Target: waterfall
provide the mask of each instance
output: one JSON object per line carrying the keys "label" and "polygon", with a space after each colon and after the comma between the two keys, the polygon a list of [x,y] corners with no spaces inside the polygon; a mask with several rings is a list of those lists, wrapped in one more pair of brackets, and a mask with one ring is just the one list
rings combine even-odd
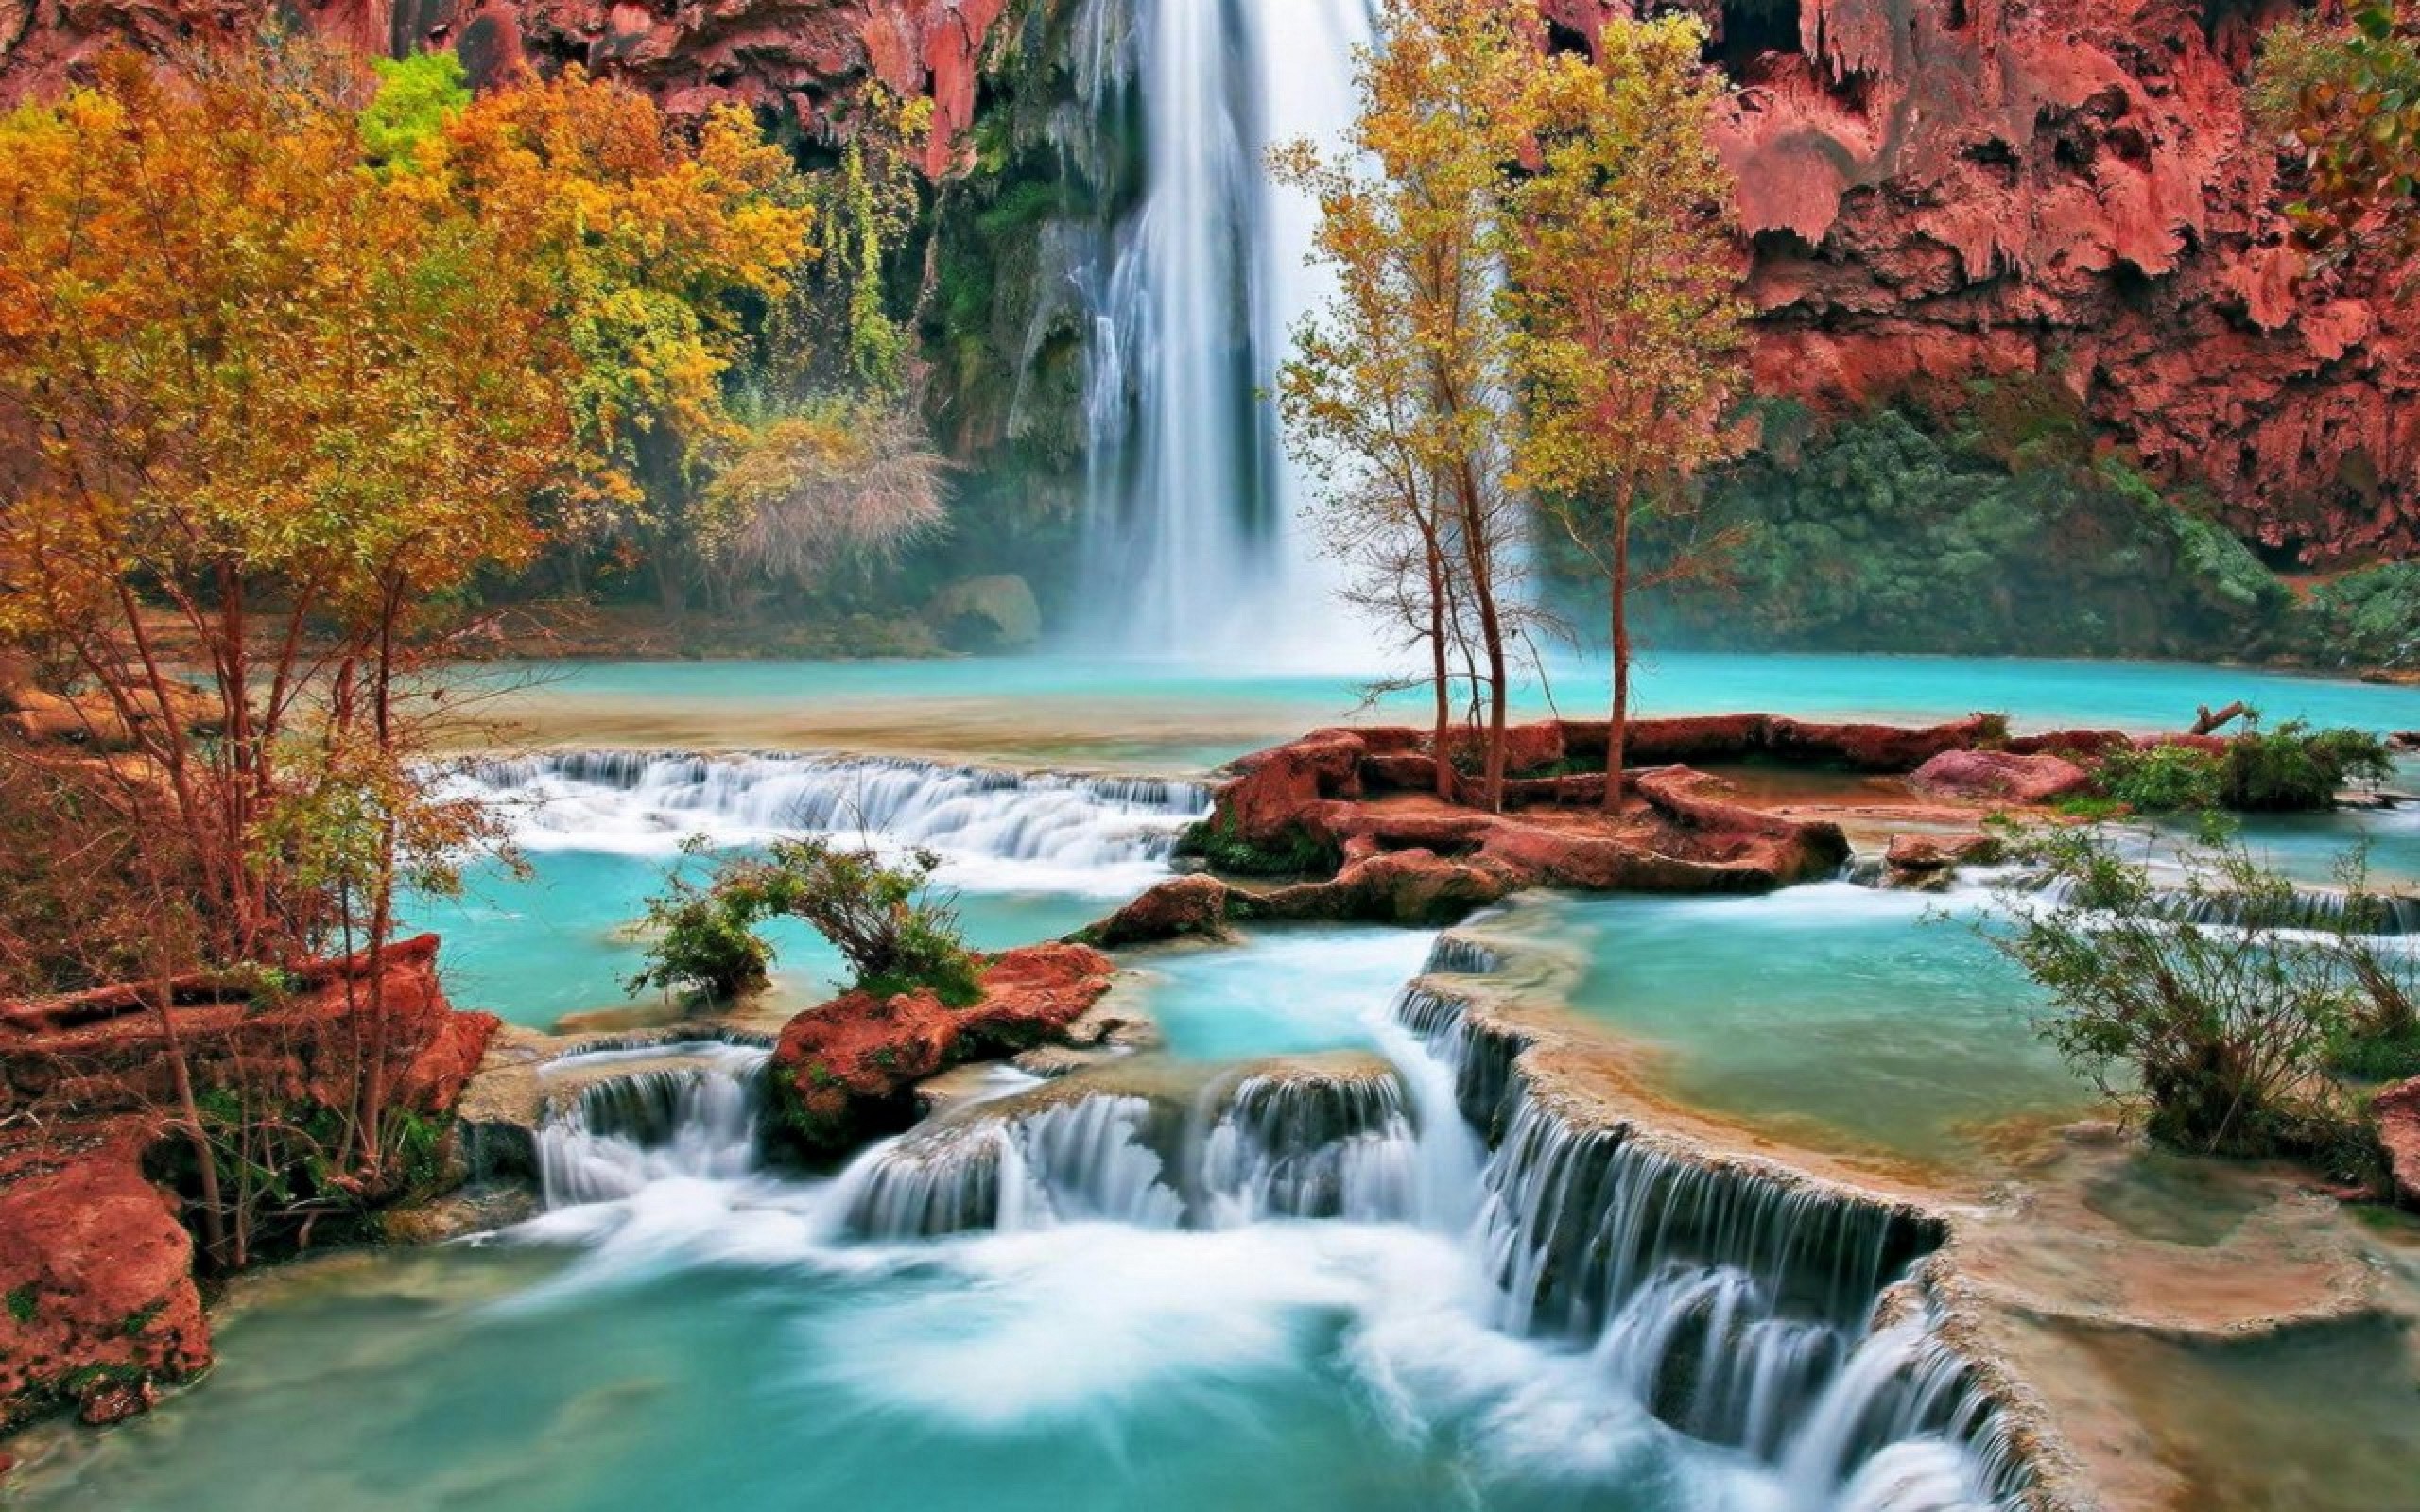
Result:
{"label": "waterfall", "polygon": [[[2271,900],[2234,892],[2200,890],[2186,885],[2149,888],[2143,916],[2165,921],[2208,927],[2261,928],[2379,936],[2420,936],[2420,894],[2389,892],[2356,895],[2325,887],[2297,887],[2270,906]],[[2077,897],[2075,884],[2067,878],[2027,879],[2052,906],[2066,906]]]}
{"label": "waterfall", "polygon": [[1213,1081],[1191,1108],[1116,1091],[1054,1089],[974,1108],[880,1145],[859,1158],[839,1179],[845,1230],[865,1239],[898,1241],[985,1230],[1016,1231],[1079,1221],[1113,1221],[1144,1228],[1235,1228],[1279,1217],[1396,1223],[1413,1218],[1422,1185],[1419,1143],[1404,1086],[1392,1069],[1375,1062],[1366,1068],[1249,1072]]}
{"label": "waterfall", "polygon": [[886,1143],[859,1158],[842,1177],[840,1204],[848,1232],[875,1240],[901,1241],[978,1230],[1017,1231],[1079,1221],[1108,1221],[1152,1228],[1175,1227],[1183,1215],[1183,1199],[1163,1181],[1163,1162],[1151,1141],[1155,1105],[1140,1097],[1097,1094],[1018,1111],[979,1110],[964,1121],[943,1124]]}
{"label": "waterfall", "polygon": [[1110,268],[1097,289],[1086,402],[1091,452],[1084,571],[1090,636],[1125,648],[1165,653],[1205,644],[1338,648],[1325,586],[1297,516],[1299,491],[1284,462],[1273,410],[1256,396],[1272,387],[1290,325],[1317,301],[1322,284],[1304,264],[1313,228],[1313,207],[1270,184],[1263,161],[1270,145],[1305,135],[1332,146],[1342,139],[1352,105],[1353,49],[1370,39],[1370,0],[1132,0],[1137,11],[1120,47],[1097,18],[1095,49],[1080,71],[1103,130],[1129,100],[1139,110],[1146,175],[1139,202],[1110,232]]}
{"label": "waterfall", "polygon": [[758,1165],[762,1085],[770,1052],[757,1046],[703,1041],[566,1057],[543,1069],[546,1080],[622,1061],[636,1067],[627,1074],[605,1075],[559,1099],[550,1099],[535,1141],[544,1204],[552,1209],[626,1198],[654,1181],[682,1178],[729,1180],[747,1175]]}
{"label": "waterfall", "polygon": [[868,834],[892,844],[929,847],[946,857],[1015,863],[1061,877],[1098,873],[1092,885],[1121,889],[1132,879],[1115,868],[1164,864],[1184,827],[1208,811],[1208,788],[1194,783],[942,765],[906,760],[836,759],[770,755],[710,757],[682,752],[567,751],[466,763],[450,777],[456,786],[497,802],[523,847],[660,853],[697,833],[728,845],[795,833]]}
{"label": "waterfall", "polygon": [[1413,1217],[1419,1187],[1419,1149],[1403,1085],[1391,1071],[1374,1076],[1343,1077],[1253,1074],[1221,1091],[1200,1158],[1198,1182],[1214,1227],[1236,1228],[1272,1217],[1334,1218],[1361,1222],[1404,1221]]}

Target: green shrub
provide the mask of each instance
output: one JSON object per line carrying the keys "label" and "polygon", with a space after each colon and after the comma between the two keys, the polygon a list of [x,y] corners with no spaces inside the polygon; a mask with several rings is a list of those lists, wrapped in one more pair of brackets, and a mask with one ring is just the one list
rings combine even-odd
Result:
{"label": "green shrub", "polygon": [[2204,810],[2220,806],[2222,783],[2222,759],[2216,754],[2188,747],[2166,745],[2144,749],[2128,747],[2113,750],[2103,759],[2094,777],[2100,795],[2137,813],[2152,814]]}
{"label": "green shrub", "polygon": [[2303,812],[2327,809],[2349,782],[2380,782],[2393,774],[2393,763],[2384,742],[2373,735],[2350,729],[2312,730],[2303,721],[2290,721],[2270,731],[2251,730],[2230,741],[2221,776],[2221,800],[2225,807],[2241,812]]}
{"label": "green shrub", "polygon": [[2312,930],[2291,880],[2256,863],[2238,839],[2218,833],[2178,856],[2187,872],[2181,901],[2155,881],[2147,863],[2121,854],[2107,836],[2087,829],[2018,835],[2014,853],[2042,869],[2045,892],[2012,883],[2004,895],[2013,922],[1981,925],[1986,939],[2048,990],[2052,1002],[2036,1027],[2066,1059],[2112,1095],[2142,1103],[2154,1140],[2201,1152],[2251,1156],[2290,1153],[2343,1165],[2370,1145],[2359,1117],[2360,1099],[2340,1078],[2392,1073],[2420,1041],[2413,1007],[2419,964],[2379,949],[2377,938],[2358,932],[2370,924],[2369,894],[2357,890],[2339,928]]}
{"label": "green shrub", "polygon": [[1219,813],[1188,828],[1178,839],[1177,855],[1203,861],[1213,870],[1236,876],[1283,877],[1326,874],[1340,865],[1340,853],[1331,839],[1301,824],[1290,825],[1267,839],[1254,839],[1242,834],[1230,815]]}
{"label": "green shrub", "polygon": [[36,1289],[33,1283],[28,1282],[12,1289],[6,1294],[5,1302],[7,1312],[13,1320],[21,1325],[32,1323],[37,1315],[38,1304]]}
{"label": "green shrub", "polygon": [[815,837],[776,840],[766,856],[727,859],[703,886],[675,875],[669,894],[649,902],[648,919],[661,929],[648,948],[647,968],[631,980],[630,990],[683,989],[720,1001],[762,986],[774,951],[756,931],[777,917],[798,919],[828,939],[852,966],[857,989],[887,997],[926,988],[950,1006],[967,1006],[982,997],[977,964],[961,940],[954,903],[931,886],[941,857],[924,850],[892,863],[869,847],[843,847]]}

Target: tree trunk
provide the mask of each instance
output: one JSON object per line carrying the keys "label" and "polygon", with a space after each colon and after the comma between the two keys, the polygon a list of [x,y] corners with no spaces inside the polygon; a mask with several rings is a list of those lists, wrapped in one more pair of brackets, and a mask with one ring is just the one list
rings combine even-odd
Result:
{"label": "tree trunk", "polygon": [[1443,802],[1455,801],[1457,787],[1451,747],[1451,702],[1446,622],[1444,567],[1441,544],[1430,535],[1425,540],[1429,594],[1432,693],[1434,699],[1434,730],[1435,794]]}
{"label": "tree trunk", "polygon": [[1608,734],[1604,809],[1608,816],[1618,815],[1625,795],[1627,728],[1630,690],[1631,644],[1627,612],[1629,530],[1630,507],[1626,501],[1617,506],[1610,589],[1610,644],[1612,660],[1612,700]]}
{"label": "tree trunk", "polygon": [[198,1104],[190,1066],[176,1022],[173,976],[163,974],[155,987],[155,1006],[171,1072],[181,1122],[197,1165],[203,1249],[213,1266],[227,1265],[224,1203],[214,1153]]}

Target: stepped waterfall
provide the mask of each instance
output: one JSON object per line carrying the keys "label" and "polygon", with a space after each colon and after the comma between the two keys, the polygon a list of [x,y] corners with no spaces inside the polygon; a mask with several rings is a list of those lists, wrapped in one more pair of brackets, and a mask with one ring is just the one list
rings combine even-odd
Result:
{"label": "stepped waterfall", "polygon": [[1300,137],[1335,145],[1351,116],[1353,51],[1371,38],[1370,0],[1093,0],[1094,54],[1083,71],[1097,129],[1132,112],[1143,136],[1141,196],[1106,232],[1099,266],[1081,275],[1093,317],[1087,405],[1091,448],[1085,575],[1093,643],[1158,654],[1211,644],[1281,653],[1309,645],[1340,652],[1331,608],[1266,392],[1272,387],[1291,324],[1319,300],[1323,281],[1305,265],[1314,221],[1310,205],[1270,184],[1264,162],[1270,146]]}
{"label": "stepped waterfall", "polygon": [[[1204,1068],[1188,1091],[1158,1072],[1135,1081],[1008,1082],[986,1100],[955,1108],[863,1153],[836,1177],[803,1180],[760,1166],[757,1133],[765,1052],[746,1045],[699,1043],[594,1054],[562,1065],[591,1078],[557,1102],[538,1139],[550,1219],[627,1209],[653,1245],[675,1216],[708,1245],[735,1211],[749,1213],[752,1246],[769,1211],[791,1215],[822,1265],[851,1276],[872,1265],[918,1269],[966,1246],[1005,1246],[999,1264],[1017,1266],[1029,1238],[1068,1231],[1111,1268],[1121,1246],[1155,1235],[1414,1235],[1459,1257],[1461,1297],[1443,1302],[1530,1362],[1522,1372],[1560,1370],[1769,1478],[1789,1512],[2014,1512],[2027,1486],[1991,1400],[1940,1336],[1916,1272],[1943,1237],[1931,1218],[1764,1171],[1676,1152],[1625,1128],[1599,1126],[1529,1092],[1505,1044],[1470,1027],[1450,987],[1424,975],[1370,1027],[1384,1051]],[[1495,952],[1447,937],[1429,966],[1457,976],[1496,969]],[[1476,1120],[1461,1114],[1486,1088],[1495,1101]],[[696,1195],[720,1187],[735,1194],[726,1211]],[[650,1206],[655,1188],[683,1194]]]}

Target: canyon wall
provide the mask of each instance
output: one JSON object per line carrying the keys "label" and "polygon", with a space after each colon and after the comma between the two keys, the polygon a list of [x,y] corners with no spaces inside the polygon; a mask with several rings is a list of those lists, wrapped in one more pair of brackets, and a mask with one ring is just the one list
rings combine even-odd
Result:
{"label": "canyon wall", "polygon": [[[2270,547],[2313,558],[2420,551],[2420,309],[2393,298],[2391,268],[2308,266],[2272,207],[2279,197],[2275,151],[2245,120],[2242,89],[2260,30],[2295,11],[2294,0],[1541,0],[1559,27],[1584,38],[1615,11],[1686,5],[1715,28],[1720,60],[1744,88],[1720,134],[1739,183],[1750,290],[1762,315],[1755,367],[1760,388],[1842,416],[1894,403],[1954,406],[1970,379],[2018,375],[2070,397],[2103,439],[2131,449],[2156,480],[2207,490],[2232,528]],[[1009,0],[296,0],[311,28],[377,51],[455,46],[478,78],[573,62],[631,79],[683,112],[738,99],[817,132],[867,78],[937,101],[928,170],[959,170]],[[113,38],[156,50],[255,25],[263,0],[0,0],[0,96],[54,84]],[[1068,6],[1023,0],[1036,20]]]}
{"label": "canyon wall", "polygon": [[[1977,375],[2038,374],[2068,391],[2103,436],[2133,447],[2155,477],[2207,487],[2246,537],[2320,557],[2420,548],[2420,307],[2394,299],[2392,268],[2310,268],[2279,217],[2276,152],[2245,118],[2244,85],[2260,31],[2297,11],[2292,0],[1687,0],[1717,29],[1722,60],[1744,88],[1720,134],[1754,254],[1748,287],[1762,317],[1756,361],[1758,387],[1836,412],[1955,387]],[[1584,35],[1631,0],[1545,0],[1558,23]]]}

